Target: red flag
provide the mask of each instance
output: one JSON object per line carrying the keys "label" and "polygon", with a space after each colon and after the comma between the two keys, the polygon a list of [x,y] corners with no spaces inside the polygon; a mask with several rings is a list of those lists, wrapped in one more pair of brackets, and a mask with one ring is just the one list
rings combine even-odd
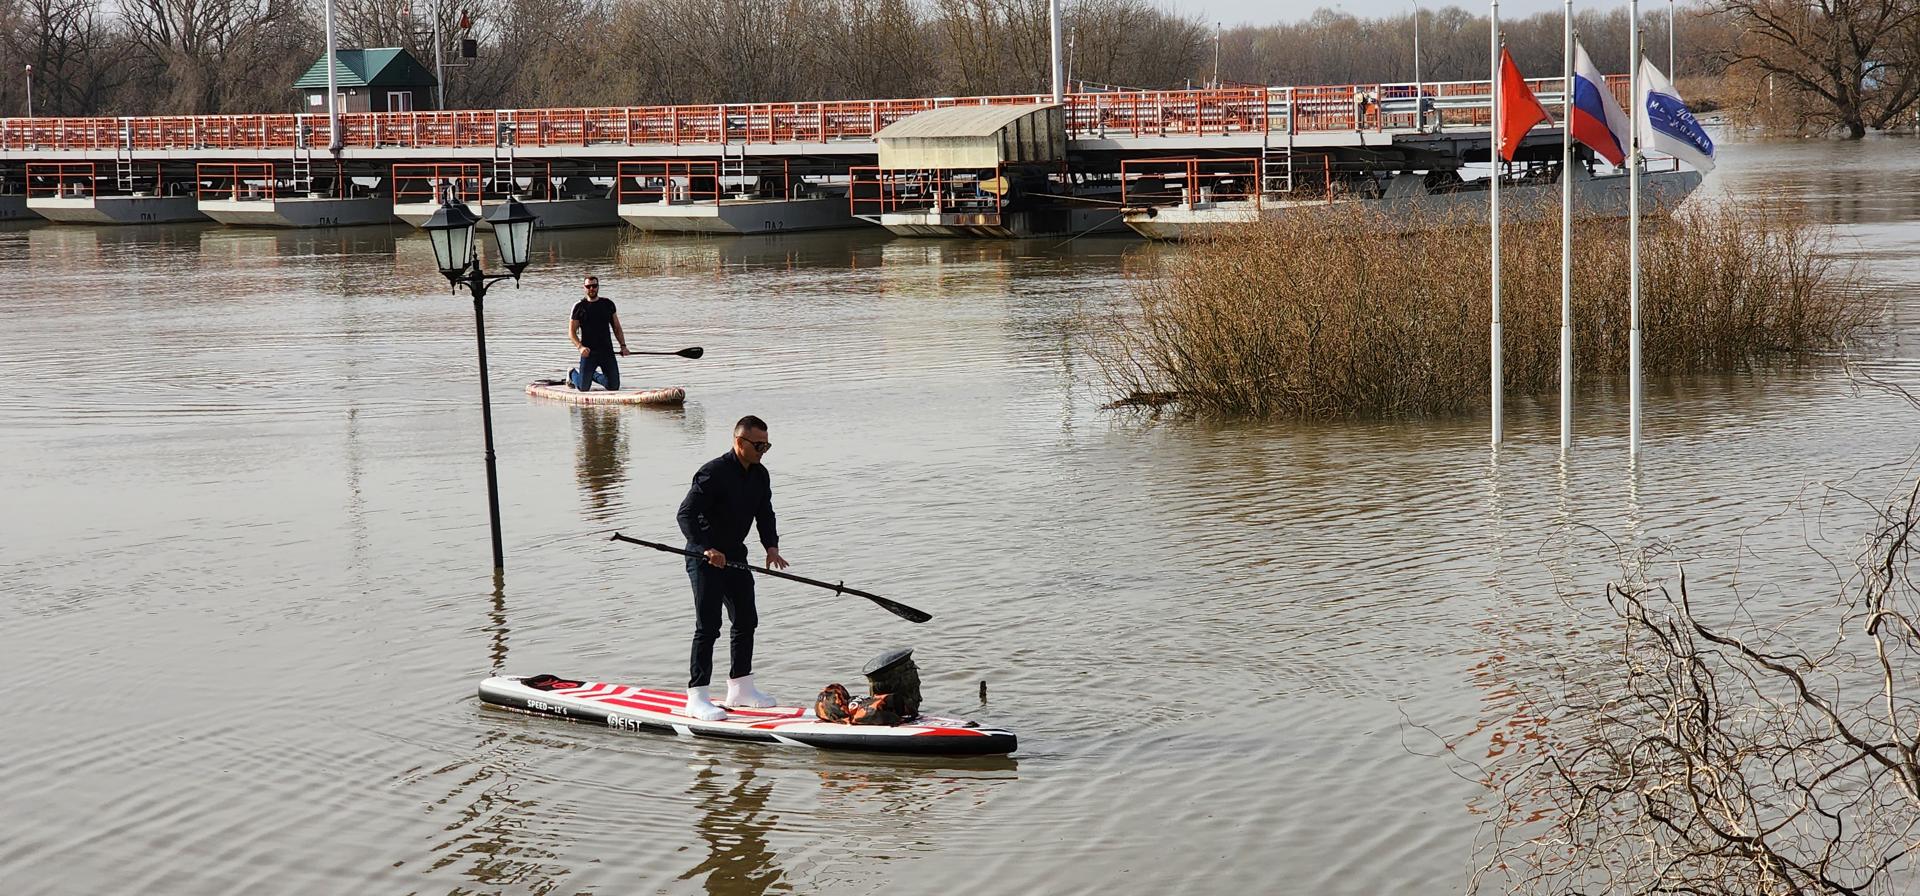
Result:
{"label": "red flag", "polygon": [[1521,141],[1534,126],[1542,122],[1551,122],[1552,118],[1527,85],[1508,51],[1502,47],[1500,76],[1498,85],[1500,112],[1497,128],[1500,141],[1500,155],[1505,160],[1511,161]]}

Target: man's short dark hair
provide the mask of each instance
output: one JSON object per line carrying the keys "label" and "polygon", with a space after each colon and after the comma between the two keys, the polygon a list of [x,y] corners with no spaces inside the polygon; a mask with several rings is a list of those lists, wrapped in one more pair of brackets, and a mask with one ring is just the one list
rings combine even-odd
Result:
{"label": "man's short dark hair", "polygon": [[734,428],[734,434],[739,435],[755,429],[767,431],[769,426],[762,419],[754,415],[747,415],[739,419]]}

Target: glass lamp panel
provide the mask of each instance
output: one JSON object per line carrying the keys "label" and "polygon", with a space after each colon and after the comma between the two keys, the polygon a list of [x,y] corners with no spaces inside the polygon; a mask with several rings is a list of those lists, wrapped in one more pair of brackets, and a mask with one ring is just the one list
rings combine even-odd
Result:
{"label": "glass lamp panel", "polygon": [[527,265],[530,255],[531,236],[537,219],[517,198],[509,197],[504,202],[497,204],[487,212],[486,220],[493,226],[496,243],[503,265],[517,274]]}
{"label": "glass lamp panel", "polygon": [[421,226],[428,234],[435,256],[436,264],[444,275],[453,278],[465,270],[472,258],[474,225],[476,220],[464,206],[447,201]]}
{"label": "glass lamp panel", "polygon": [[509,268],[524,266],[528,261],[530,253],[530,245],[534,222],[530,220],[495,224],[494,231],[503,265]]}

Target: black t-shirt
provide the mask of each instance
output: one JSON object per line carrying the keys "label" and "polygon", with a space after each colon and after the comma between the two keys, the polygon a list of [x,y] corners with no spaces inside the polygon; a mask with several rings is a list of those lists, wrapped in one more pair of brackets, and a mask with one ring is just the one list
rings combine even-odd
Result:
{"label": "black t-shirt", "polygon": [[613,348],[611,324],[616,312],[615,304],[606,298],[593,301],[580,300],[575,306],[572,313],[572,320],[579,322],[578,334],[581,344],[596,352],[611,352]]}

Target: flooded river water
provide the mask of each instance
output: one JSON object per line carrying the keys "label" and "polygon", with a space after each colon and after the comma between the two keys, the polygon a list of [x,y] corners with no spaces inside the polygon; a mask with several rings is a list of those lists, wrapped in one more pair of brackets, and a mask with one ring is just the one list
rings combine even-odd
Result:
{"label": "flooded river water", "polygon": [[[1554,395],[1509,397],[1507,446],[1490,456],[1485,417],[1385,424],[1198,424],[1115,416],[1073,335],[1078,309],[1117,298],[1163,247],[1093,236],[1068,243],[906,240],[859,232],[730,240],[642,239],[609,231],[541,235],[524,286],[488,296],[488,333],[507,565],[498,590],[491,573],[470,301],[446,294],[424,237],[402,228],[280,233],[201,226],[121,229],[32,225],[0,230],[0,652],[11,698],[0,732],[0,892],[39,893],[947,893],[1452,893],[1466,887],[1480,817],[1461,760],[1501,752],[1505,719],[1555,652],[1605,638],[1600,590],[1620,566],[1614,545],[1665,543],[1703,594],[1745,592],[1761,611],[1829,598],[1840,575],[1815,550],[1844,557],[1870,515],[1830,489],[1877,497],[1913,472],[1920,411],[1824,362],[1649,384],[1644,460],[1630,470],[1620,383],[1583,383],[1575,452],[1560,460]],[[761,584],[760,682],[788,702],[807,700],[889,646],[914,645],[929,707],[1017,729],[1021,750],[1009,760],[913,760],[631,735],[482,708],[473,689],[490,672],[559,674],[674,687],[683,682],[692,607],[675,559],[606,541],[611,530],[673,541],[675,508],[695,467],[722,451],[735,418],[765,416],[784,550],[795,572],[873,590],[936,616],[915,627],[858,599],[768,580]],[[1861,368],[1920,392],[1920,143],[1729,145],[1706,193],[1786,196],[1826,223],[1892,303],[1887,328]],[[636,349],[706,348],[703,360],[629,358],[626,381],[687,386],[685,409],[592,409],[534,401],[520,387],[569,366],[566,318],[586,272],[599,273]]]}

